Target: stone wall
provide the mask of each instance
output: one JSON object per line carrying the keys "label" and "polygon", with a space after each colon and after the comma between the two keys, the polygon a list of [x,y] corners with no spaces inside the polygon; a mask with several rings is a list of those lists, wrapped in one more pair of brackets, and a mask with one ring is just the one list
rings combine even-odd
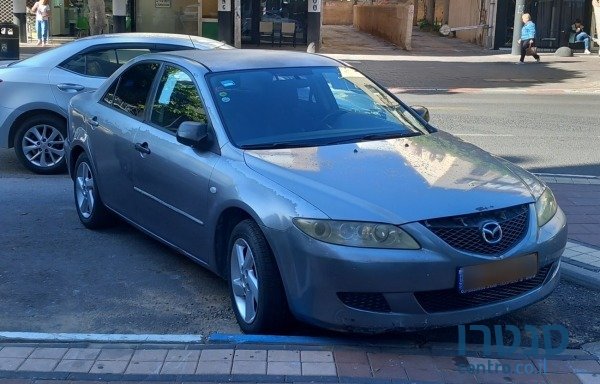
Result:
{"label": "stone wall", "polygon": [[323,25],[353,25],[353,9],[354,1],[328,1],[323,3]]}
{"label": "stone wall", "polygon": [[413,0],[399,0],[398,4],[383,4],[367,5],[363,4],[354,6],[354,28],[361,31],[386,39],[399,47],[407,50],[411,50],[412,27],[414,16],[414,7]]}
{"label": "stone wall", "polygon": [[[486,24],[486,9],[479,10],[481,4],[481,0],[451,0],[450,5],[448,23],[450,27],[459,27],[472,26]],[[456,32],[456,36],[461,39],[467,41],[481,45],[483,45],[484,35],[484,30],[480,28],[471,30],[459,31]],[[488,3],[486,0],[484,6],[484,8]]]}

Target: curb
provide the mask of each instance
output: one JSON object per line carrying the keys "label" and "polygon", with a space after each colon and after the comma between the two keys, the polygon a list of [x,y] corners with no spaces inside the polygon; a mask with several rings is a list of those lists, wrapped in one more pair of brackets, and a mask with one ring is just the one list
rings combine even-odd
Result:
{"label": "curb", "polygon": [[567,281],[592,289],[600,291],[600,274],[596,272],[565,262],[561,263],[561,276]]}
{"label": "curb", "polygon": [[176,335],[144,334],[106,334],[62,333],[15,332],[0,332],[0,342],[12,341],[27,342],[39,342],[52,343],[69,342],[128,343],[165,343],[188,344],[201,344],[204,340],[203,335]]}

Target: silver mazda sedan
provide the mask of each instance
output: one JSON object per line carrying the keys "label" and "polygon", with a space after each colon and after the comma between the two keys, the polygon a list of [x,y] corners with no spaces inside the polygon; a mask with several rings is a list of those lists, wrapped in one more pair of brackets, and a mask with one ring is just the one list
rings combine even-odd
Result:
{"label": "silver mazda sedan", "polygon": [[71,100],[66,151],[78,215],[85,226],[94,229],[110,224],[116,215],[228,280],[233,310],[243,332],[275,332],[284,327],[289,316],[327,328],[373,332],[442,326],[471,322],[504,314],[539,301],[551,293],[559,281],[560,257],[566,244],[567,224],[550,189],[529,172],[429,125],[425,108],[410,108],[365,75],[339,61],[313,54],[254,50],[220,52],[185,51],[139,56],[120,69],[98,91],[79,95]]}
{"label": "silver mazda sedan", "polygon": [[65,170],[64,147],[64,137],[66,133],[67,109],[70,98],[79,92],[96,89],[118,68],[132,58],[144,53],[187,49],[213,49],[232,48],[226,44],[206,38],[183,35],[151,33],[129,33],[92,36],[80,39],[43,52],[27,59],[0,66],[0,148],[14,148],[18,158],[25,167],[34,172],[44,174],[60,172]]}

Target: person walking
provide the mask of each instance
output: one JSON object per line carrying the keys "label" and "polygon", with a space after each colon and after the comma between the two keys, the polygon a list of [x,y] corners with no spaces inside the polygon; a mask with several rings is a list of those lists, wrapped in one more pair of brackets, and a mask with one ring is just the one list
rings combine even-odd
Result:
{"label": "person walking", "polygon": [[584,31],[584,27],[582,24],[580,19],[576,19],[574,23],[571,27],[572,33],[575,34],[575,42],[579,42],[583,41],[585,49],[584,54],[589,54],[591,53],[589,49],[590,47],[590,36]]}
{"label": "person walking", "polygon": [[49,4],[49,0],[40,0],[35,3],[31,9],[31,12],[35,14],[36,18],[36,26],[37,38],[38,40],[37,45],[45,46],[48,42],[49,30],[49,19],[51,11]]}
{"label": "person walking", "polygon": [[517,64],[524,64],[524,59],[527,53],[528,49],[530,49],[534,58],[536,62],[540,62],[540,58],[536,51],[535,44],[535,37],[536,29],[535,24],[531,21],[531,17],[529,13],[524,13],[522,16],[522,20],[524,24],[521,30],[521,38],[517,41],[520,45],[521,49],[521,53],[520,60]]}

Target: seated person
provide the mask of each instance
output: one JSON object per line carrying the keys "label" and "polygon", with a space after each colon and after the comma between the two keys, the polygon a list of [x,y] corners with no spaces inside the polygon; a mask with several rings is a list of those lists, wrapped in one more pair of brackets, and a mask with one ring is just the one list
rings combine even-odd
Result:
{"label": "seated person", "polygon": [[585,49],[584,54],[590,54],[590,36],[584,31],[584,27],[581,23],[581,19],[576,19],[574,23],[571,27],[571,33],[574,34],[576,43],[577,42],[579,42],[583,41],[584,43]]}

